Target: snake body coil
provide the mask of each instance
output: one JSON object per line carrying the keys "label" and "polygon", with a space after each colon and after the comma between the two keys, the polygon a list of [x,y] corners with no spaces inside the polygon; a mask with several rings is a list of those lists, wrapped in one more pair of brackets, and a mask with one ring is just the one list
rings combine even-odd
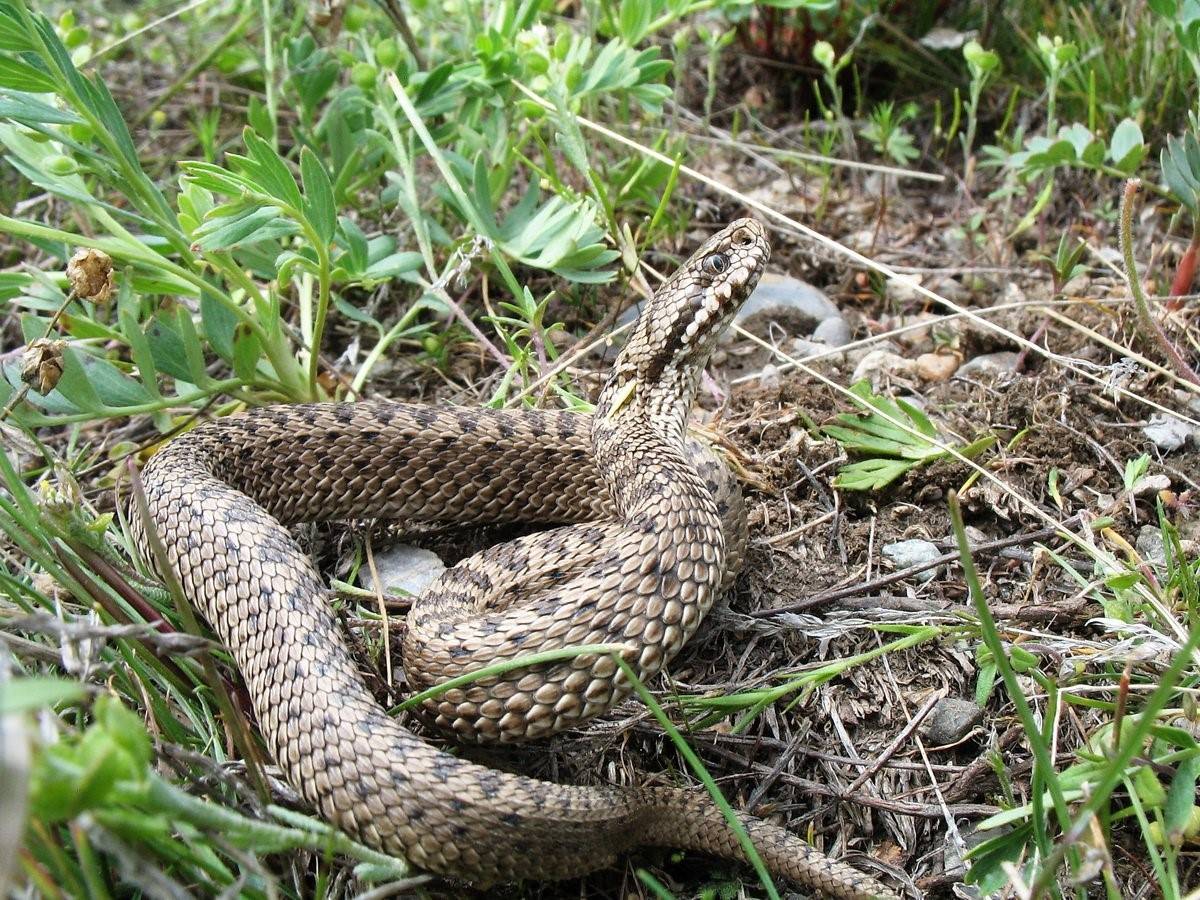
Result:
{"label": "snake body coil", "polygon": [[[199,426],[154,455],[142,476],[151,517],[185,592],[227,644],[245,680],[262,733],[291,784],[331,822],[362,840],[426,869],[480,883],[576,876],[604,866],[633,845],[658,844],[744,858],[735,836],[707,794],[664,788],[628,789],[562,786],[488,769],[437,750],[389,718],[367,690],[328,605],[329,590],[285,527],[296,522],[367,517],[458,523],[516,521],[574,523],[489,549],[453,567],[412,607],[405,644],[405,665],[410,683],[421,688],[502,660],[554,648],[615,643],[642,678],[652,677],[680,650],[710,607],[745,536],[739,497],[718,462],[687,449],[684,429],[699,377],[719,333],[759,279],[770,252],[765,230],[753,220],[738,220],[708,241],[648,302],[590,417],[566,412],[500,411],[368,402],[267,408]],[[424,706],[426,718],[466,741],[513,741],[553,733],[613,707],[632,689],[611,656],[587,655],[514,671],[447,692]],[[829,859],[783,829],[745,815],[741,820],[769,869],[834,896],[852,898],[895,896],[871,878]],[[149,559],[140,517],[133,515],[135,538]]]}

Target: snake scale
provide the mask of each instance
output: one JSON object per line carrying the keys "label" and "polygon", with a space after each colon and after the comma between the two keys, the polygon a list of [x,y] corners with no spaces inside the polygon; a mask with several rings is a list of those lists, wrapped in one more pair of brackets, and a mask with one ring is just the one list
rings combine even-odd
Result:
{"label": "snake scale", "polygon": [[[366,843],[406,858],[418,867],[478,884],[573,877],[610,864],[636,844],[662,845],[745,859],[730,827],[706,793],[680,789],[563,786],[490,769],[436,749],[389,717],[367,689],[330,608],[331,592],[286,527],[301,522],[374,517],[445,523],[542,522],[560,527],[491,548],[452,567],[413,605],[403,645],[409,683],[419,688],[535,651],[614,642],[642,679],[652,678],[679,651],[713,603],[745,538],[739,493],[715,457],[689,448],[685,427],[700,376],[718,336],[757,282],[771,252],[765,229],[743,218],[711,237],[648,301],[590,416],[563,411],[489,410],[374,402],[273,406],[201,425],[165,445],[145,466],[143,481],[150,517],[186,594],[226,643],[247,685],[261,732],[290,783],[331,822]],[[633,687],[608,654],[586,654],[478,680],[425,703],[424,718],[467,742],[504,742],[551,734],[611,708]],[[827,857],[781,827],[744,815],[740,819],[769,870],[833,897],[895,897],[874,879]],[[131,516],[142,556],[151,559],[142,519]]]}

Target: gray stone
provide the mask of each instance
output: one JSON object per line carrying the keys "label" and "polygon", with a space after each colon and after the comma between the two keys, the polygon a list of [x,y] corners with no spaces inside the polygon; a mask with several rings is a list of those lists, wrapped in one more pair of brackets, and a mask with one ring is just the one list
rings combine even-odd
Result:
{"label": "gray stone", "polygon": [[1161,531],[1158,527],[1150,525],[1143,525],[1139,531],[1136,541],[1136,548],[1139,555],[1148,562],[1161,564],[1165,562],[1166,555],[1165,546]]}
{"label": "gray stone", "polygon": [[[942,555],[938,547],[930,541],[919,539],[910,539],[882,546],[881,551],[883,556],[893,562],[897,570],[905,569],[917,565],[928,563]],[[941,567],[935,567],[915,575],[917,582],[928,582],[934,578]]]}
{"label": "gray stone", "polygon": [[964,363],[958,370],[956,374],[962,377],[994,376],[1011,373],[1015,371],[1019,354],[1011,351],[1003,351],[995,353],[979,355]]}
{"label": "gray stone", "polygon": [[914,302],[924,296],[917,290],[920,280],[913,276],[904,276],[900,278],[891,278],[885,284],[885,297],[891,304],[902,305]]}
{"label": "gray stone", "polygon": [[953,745],[964,739],[981,720],[985,711],[974,702],[953,697],[946,697],[939,701],[922,724],[921,729],[929,743],[935,746],[944,746]]}
{"label": "gray stone", "polygon": [[852,342],[852,332],[846,320],[839,315],[825,319],[818,323],[811,336],[812,340],[823,343],[831,347],[840,347]]}
{"label": "gray stone", "polygon": [[757,287],[736,315],[734,321],[750,332],[766,338],[773,322],[788,336],[799,337],[811,335],[821,322],[833,318],[841,318],[837,306],[821,291],[809,284],[794,277],[767,272],[763,275]]}
{"label": "gray stone", "polygon": [[1151,416],[1149,423],[1142,428],[1143,434],[1154,443],[1156,447],[1166,453],[1179,449],[1185,445],[1189,437],[1196,434],[1196,429],[1188,423],[1174,416],[1163,413],[1156,413]]}
{"label": "gray stone", "polygon": [[[432,584],[445,570],[446,566],[438,556],[430,551],[410,545],[397,544],[375,554],[375,563],[382,586],[382,593],[389,594],[399,591],[410,596],[418,596]],[[359,570],[359,584],[367,590],[377,590],[368,565],[362,565]]]}

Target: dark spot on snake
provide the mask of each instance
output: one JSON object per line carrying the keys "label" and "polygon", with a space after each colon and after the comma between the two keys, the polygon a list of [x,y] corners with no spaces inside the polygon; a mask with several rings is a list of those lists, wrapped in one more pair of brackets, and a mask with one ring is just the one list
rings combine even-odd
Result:
{"label": "dark spot on snake", "polygon": [[425,428],[431,427],[437,420],[438,416],[437,412],[433,407],[418,407],[414,416],[419,425]]}
{"label": "dark spot on snake", "polygon": [[473,411],[460,413],[457,417],[458,424],[461,430],[465,433],[474,433],[478,427],[478,421],[477,416]]}
{"label": "dark spot on snake", "polygon": [[338,404],[333,407],[334,416],[340,423],[347,424],[352,423],[354,416],[353,404]]}
{"label": "dark spot on snake", "polygon": [[485,799],[494,800],[499,796],[501,788],[501,779],[499,773],[489,770],[478,775],[477,784]]}
{"label": "dark spot on snake", "polygon": [[511,438],[515,433],[515,429],[511,421],[507,418],[500,418],[498,421],[497,426],[499,433],[506,438]]}
{"label": "dark spot on snake", "polygon": [[458,798],[451,798],[449,802],[450,808],[455,812],[462,812],[466,807],[466,803],[462,800]]}
{"label": "dark spot on snake", "polygon": [[502,814],[501,821],[506,825],[513,827],[519,826],[523,820],[519,813],[512,812]]}

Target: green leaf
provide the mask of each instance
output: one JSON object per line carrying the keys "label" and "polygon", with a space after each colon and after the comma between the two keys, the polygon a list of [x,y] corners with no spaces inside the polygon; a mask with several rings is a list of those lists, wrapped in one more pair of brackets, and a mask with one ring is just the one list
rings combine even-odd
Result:
{"label": "green leaf", "polygon": [[208,388],[214,381],[207,373],[202,343],[197,332],[189,310],[181,305],[175,308],[175,328],[180,337],[180,344],[185,357],[188,375],[185,380],[201,388]]}
{"label": "green leaf", "polygon": [[118,311],[118,319],[124,338],[129,345],[132,359],[137,369],[141,384],[154,399],[161,399],[161,395],[157,382],[157,371],[154,364],[153,354],[145,334],[139,326],[132,312],[128,308]]}
{"label": "green leaf", "polygon": [[240,246],[257,243],[296,233],[300,229],[297,224],[283,216],[279,207],[272,206],[250,207],[233,215],[217,215],[202,224],[193,236],[200,248],[211,251],[233,249]]}
{"label": "green leaf", "polygon": [[337,222],[337,218],[332,185],[324,166],[312,151],[306,146],[301,151],[300,164],[305,196],[304,212],[310,223],[325,244],[329,244],[333,237]]}
{"label": "green leaf", "polygon": [[182,339],[175,325],[174,316],[166,311],[155,316],[145,327],[145,333],[152,356],[154,365],[158,370],[177,380],[191,383],[192,375],[189,369]]}
{"label": "green leaf", "polygon": [[1148,151],[1139,125],[1133,119],[1125,118],[1118,125],[1112,134],[1107,152],[1108,158],[1119,170],[1130,175],[1138,166]]}
{"label": "green leaf", "polygon": [[82,118],[70,111],[57,109],[33,97],[19,93],[6,94],[0,91],[0,119],[6,119],[25,124],[75,124],[83,122]]}
{"label": "green leaf", "polygon": [[[108,361],[69,347],[64,355],[66,359],[74,358],[80,367],[79,373],[88,383],[95,396],[103,407],[114,408],[137,406],[151,403],[154,398],[144,385],[120,371],[115,365]],[[67,379],[67,370],[73,368],[69,362],[64,368],[63,378],[59,381],[59,390]]]}
{"label": "green leaf", "polygon": [[854,463],[841,468],[834,480],[834,487],[845,490],[866,491],[880,490],[903,475],[917,464],[911,461],[875,458]]}
{"label": "green leaf", "polygon": [[645,35],[651,22],[654,11],[654,5],[644,0],[622,0],[620,7],[617,23],[620,36],[630,45],[634,45],[640,42]]}
{"label": "green leaf", "polygon": [[78,682],[52,677],[30,677],[26,678],[16,678],[8,682],[0,692],[0,716],[68,703],[79,702],[85,698],[86,693],[82,685]]}
{"label": "green leaf", "polygon": [[252,383],[256,380],[258,363],[262,356],[262,345],[256,333],[246,326],[239,326],[235,337],[232,358],[235,375],[245,383]]}
{"label": "green leaf", "polygon": [[250,127],[243,130],[243,139],[250,155],[249,159],[231,156],[228,158],[242,160],[257,182],[267,193],[296,210],[302,209],[302,198],[295,180],[283,159],[270,144],[256,134]]}
{"label": "green leaf", "polygon": [[56,86],[54,81],[46,72],[11,57],[0,56],[0,88],[4,88],[31,93],[48,93],[54,91]]}
{"label": "green leaf", "polygon": [[210,291],[204,291],[200,301],[200,312],[204,333],[213,349],[225,360],[232,361],[234,357],[234,336],[239,320],[235,312],[219,300]]}
{"label": "green leaf", "polygon": [[1192,809],[1196,802],[1196,790],[1197,780],[1200,775],[1200,754],[1194,752],[1180,763],[1167,790],[1164,812],[1165,824],[1169,835],[1182,835],[1192,816]]}

